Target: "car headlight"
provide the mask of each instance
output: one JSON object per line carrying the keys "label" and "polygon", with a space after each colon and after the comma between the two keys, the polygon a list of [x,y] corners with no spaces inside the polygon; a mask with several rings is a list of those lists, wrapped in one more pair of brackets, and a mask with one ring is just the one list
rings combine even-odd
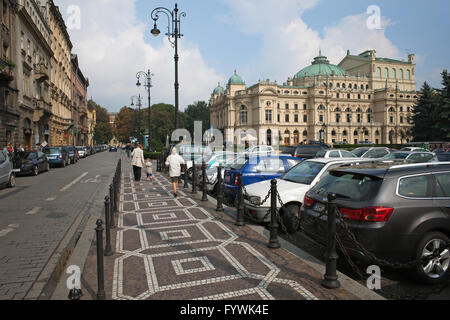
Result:
{"label": "car headlight", "polygon": [[250,204],[251,202],[254,205],[259,206],[261,202],[261,198],[262,197],[253,196],[249,197]]}

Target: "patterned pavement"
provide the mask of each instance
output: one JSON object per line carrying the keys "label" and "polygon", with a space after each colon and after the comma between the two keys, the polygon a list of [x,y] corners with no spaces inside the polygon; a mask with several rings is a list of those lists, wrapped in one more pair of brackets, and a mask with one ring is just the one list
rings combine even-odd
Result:
{"label": "patterned pavement", "polygon": [[[337,290],[327,290],[319,284],[324,277],[296,256],[283,249],[273,250],[267,248],[268,240],[248,227],[236,227],[231,217],[215,212],[215,207],[209,202],[201,202],[201,193],[192,196],[190,189],[183,189],[182,183],[177,198],[173,198],[171,185],[165,175],[157,173],[152,182],[145,181],[135,182],[131,177],[130,170],[125,170],[122,180],[120,211],[116,229],[112,230],[112,243],[115,254],[110,257],[104,257],[105,269],[105,288],[107,299],[126,300],[316,300],[353,300],[358,298],[342,288]],[[83,299],[94,299],[97,287],[95,242],[91,248],[82,276]]]}

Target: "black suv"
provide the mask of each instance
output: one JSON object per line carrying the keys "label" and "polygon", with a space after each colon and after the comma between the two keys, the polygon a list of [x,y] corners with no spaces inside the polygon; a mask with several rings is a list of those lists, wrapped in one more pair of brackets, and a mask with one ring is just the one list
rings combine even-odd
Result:
{"label": "black suv", "polygon": [[309,144],[305,145],[299,145],[295,151],[294,157],[300,158],[305,160],[310,159],[316,158],[317,153],[320,151],[328,150],[331,148],[327,145],[323,144]]}
{"label": "black suv", "polygon": [[[394,164],[374,162],[351,167],[344,166],[332,170],[313,188],[306,195],[301,210],[302,228],[306,235],[324,244],[327,237],[327,194],[334,193],[339,197],[335,201],[338,211],[350,230],[367,251],[379,258],[394,262],[405,263],[432,256],[432,261],[414,267],[415,273],[422,282],[433,284],[443,282],[449,275],[450,254],[449,250],[450,224],[450,163]],[[356,246],[344,230],[342,222],[337,223],[337,232],[349,254],[364,262],[375,262],[368,254]]]}

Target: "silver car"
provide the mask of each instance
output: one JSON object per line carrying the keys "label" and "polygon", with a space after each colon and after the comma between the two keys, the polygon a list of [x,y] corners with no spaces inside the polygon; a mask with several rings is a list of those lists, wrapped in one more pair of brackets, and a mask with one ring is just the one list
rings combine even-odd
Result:
{"label": "silver car", "polygon": [[0,153],[0,185],[3,186],[11,187],[15,187],[15,175],[13,171],[13,164],[10,160],[9,156],[6,152],[2,151]]}

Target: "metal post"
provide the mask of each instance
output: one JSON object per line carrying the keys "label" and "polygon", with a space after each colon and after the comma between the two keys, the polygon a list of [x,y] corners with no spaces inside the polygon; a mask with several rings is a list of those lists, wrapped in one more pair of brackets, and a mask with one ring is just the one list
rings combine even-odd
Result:
{"label": "metal post", "polygon": [[279,229],[278,221],[277,198],[277,182],[274,178],[271,182],[271,221],[269,226],[270,232],[270,239],[268,247],[272,249],[277,249],[281,247],[278,240],[278,227]]}
{"label": "metal post", "polygon": [[336,289],[340,287],[340,283],[337,276],[336,267],[338,256],[336,252],[336,215],[334,201],[337,198],[335,194],[330,194],[330,192],[327,196],[328,200],[327,208],[328,218],[328,226],[327,233],[328,237],[327,246],[327,251],[325,255],[326,261],[326,272],[324,276],[324,280],[321,282],[322,286],[328,289]]}
{"label": "metal post", "polygon": [[97,281],[98,279],[97,286],[98,284],[97,293],[97,300],[105,300],[106,297],[104,287],[104,276],[103,253],[103,231],[104,229],[102,225],[103,224],[102,220],[97,220],[96,224],[97,226],[96,230],[97,252]]}
{"label": "metal post", "polygon": [[74,288],[69,291],[68,299],[71,300],[80,300],[83,295],[83,294],[81,290],[82,289],[78,289]]}
{"label": "metal post", "polygon": [[206,166],[205,161],[202,161],[202,182],[203,188],[202,201],[208,201],[207,193],[206,178]]}
{"label": "metal post", "polygon": [[112,248],[111,250],[110,235],[111,221],[110,217],[112,216],[110,209],[110,200],[109,196],[106,196],[104,201],[105,207],[105,217],[106,233],[106,237],[105,250],[104,254],[105,256],[109,256],[113,255]]}
{"label": "metal post", "polygon": [[188,165],[184,164],[184,187],[182,188],[187,189],[188,189],[188,179],[187,166]]}
{"label": "metal post", "polygon": [[110,185],[110,189],[109,204],[110,229],[115,229],[116,227],[115,222],[114,215],[116,211],[114,207],[115,205],[115,195],[113,189],[113,185]]}
{"label": "metal post", "polygon": [[196,186],[197,181],[196,176],[196,171],[195,162],[196,161],[192,160],[192,167],[193,165],[192,172],[193,175],[192,180],[192,192],[193,194],[197,193],[197,184]]}
{"label": "metal post", "polygon": [[237,219],[235,225],[238,226],[243,226],[245,225],[244,220],[244,213],[243,194],[243,188],[242,173],[238,173],[238,186],[237,205]]}
{"label": "metal post", "polygon": [[223,198],[222,173],[222,168],[220,165],[218,168],[218,173],[217,177],[218,181],[218,187],[217,202],[217,206],[216,211],[218,212],[222,212],[224,211],[223,204]]}

